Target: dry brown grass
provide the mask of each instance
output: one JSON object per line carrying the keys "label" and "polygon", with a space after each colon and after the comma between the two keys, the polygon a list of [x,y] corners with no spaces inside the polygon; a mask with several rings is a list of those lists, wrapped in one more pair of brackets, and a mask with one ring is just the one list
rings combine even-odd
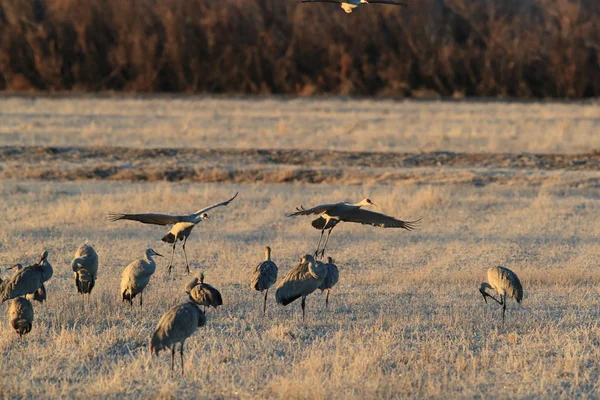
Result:
{"label": "dry brown grass", "polygon": [[318,93],[391,96],[488,96],[580,98],[598,96],[600,92],[599,54],[600,44],[600,4],[595,0],[530,0],[492,1],[435,0],[411,1],[412,10],[381,6],[367,6],[348,15],[334,5],[305,5],[283,0],[147,0],[139,1],[117,0],[5,0],[0,5],[0,89],[16,91],[89,91],[110,90],[134,92],[241,93],[278,93],[308,95]]}
{"label": "dry brown grass", "polygon": [[[600,223],[600,201],[595,190],[532,188],[526,186],[474,188],[454,185],[427,187],[400,184],[381,186],[273,185],[143,184],[4,182],[0,184],[0,212],[6,219],[0,227],[0,256],[3,263],[31,262],[42,248],[47,248],[56,273],[48,285],[49,304],[35,307],[35,327],[22,346],[7,323],[0,324],[0,353],[3,369],[0,391],[3,397],[64,397],[291,398],[390,398],[408,396],[455,398],[598,397],[600,331],[597,306]],[[163,259],[148,288],[144,311],[131,315],[116,290],[121,269],[148,246],[167,254],[170,248],[158,240],[165,229],[131,222],[111,223],[103,217],[109,211],[156,210],[166,212],[190,211],[239,191],[241,196],[227,208],[212,213],[212,219],[201,224],[192,235],[188,249],[193,268],[202,268],[210,281],[222,291],[226,305],[217,312],[210,311],[208,325],[187,342],[186,378],[170,378],[168,355],[150,361],[146,344],[160,315],[173,304],[184,300],[183,254],[177,253],[175,277],[167,277]],[[250,271],[261,258],[263,245],[269,244],[282,273],[289,269],[303,253],[314,249],[318,235],[306,219],[287,219],[284,214],[300,204],[312,204],[329,199],[359,199],[368,194],[384,212],[404,218],[424,217],[422,228],[412,233],[352,225],[342,226],[333,234],[329,250],[340,266],[341,280],[333,292],[331,312],[324,312],[323,297],[317,294],[308,298],[308,319],[301,323],[298,303],[281,309],[270,295],[266,320],[260,319],[261,296],[249,290]],[[477,288],[488,266],[504,264],[518,273],[525,287],[524,309],[510,302],[506,326],[502,328],[498,306],[484,304]],[[74,288],[68,263],[78,245],[85,240],[94,245],[101,258],[99,280],[90,304],[83,308]],[[171,198],[181,196],[176,205]]]}
{"label": "dry brown grass", "polygon": [[[598,102],[580,103],[439,102],[330,99],[297,99],[259,98],[241,99],[202,97],[162,99],[132,98],[96,98],[92,97],[55,99],[16,97],[1,97],[0,102],[0,145],[83,146],[171,147],[256,149],[261,148],[401,152],[446,151],[478,153],[489,152],[587,153],[594,149],[600,150],[600,106]],[[285,133],[279,129],[285,124]]]}

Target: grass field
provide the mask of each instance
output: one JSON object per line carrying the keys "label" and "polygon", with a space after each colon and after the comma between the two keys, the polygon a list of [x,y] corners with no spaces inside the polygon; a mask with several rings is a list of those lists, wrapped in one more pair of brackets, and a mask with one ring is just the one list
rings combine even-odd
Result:
{"label": "grass field", "polygon": [[[35,306],[34,328],[21,344],[6,320],[7,304],[0,305],[0,356],[1,362],[0,397],[193,398],[395,398],[413,396],[432,398],[567,398],[600,396],[600,334],[598,300],[600,245],[600,197],[597,183],[579,187],[563,177],[585,173],[599,183],[599,172],[531,171],[523,168],[518,174],[537,176],[533,183],[525,179],[488,184],[397,182],[378,184],[231,183],[8,180],[0,181],[0,262],[4,268],[15,262],[32,263],[44,248],[48,249],[55,276],[47,283],[48,303]],[[171,248],[159,240],[167,229],[130,222],[109,222],[104,215],[110,211],[189,212],[227,198],[238,190],[241,195],[227,207],[216,210],[193,231],[187,247],[193,269],[205,272],[207,282],[222,290],[225,306],[208,312],[208,324],[186,342],[185,377],[169,377],[170,355],[150,359],[147,343],[161,314],[173,305],[186,300],[183,256],[178,245],[174,276],[167,276],[167,259],[161,259],[144,297],[144,311],[121,304],[118,289],[121,270],[148,247],[168,256]],[[380,206],[377,210],[404,219],[424,218],[421,229],[409,232],[346,224],[334,230],[328,250],[340,268],[340,282],[331,293],[329,312],[324,311],[324,295],[316,293],[307,299],[307,321],[302,323],[300,305],[278,306],[270,294],[266,319],[260,316],[262,297],[248,287],[252,270],[263,257],[263,246],[270,245],[281,276],[305,253],[314,251],[318,237],[308,218],[289,219],[284,216],[300,204],[311,205],[332,199],[357,201],[367,196]],[[580,151],[575,143],[598,140],[584,124],[598,125],[599,106],[585,105],[405,103],[327,100],[316,105],[330,104],[331,121],[321,129],[326,144],[336,142],[335,121],[349,121],[336,113],[335,107],[343,104],[352,111],[352,119],[370,118],[385,108],[415,107],[423,113],[446,107],[435,133],[459,127],[454,145],[434,147],[447,150],[464,143],[474,151],[479,150],[470,133],[485,120],[497,123],[480,152],[513,129],[508,110],[556,117],[556,122],[542,122],[516,139],[521,146],[504,150]],[[83,114],[82,101],[9,99],[2,99],[1,144],[50,144],[74,146],[77,136],[76,114]],[[167,146],[182,128],[174,123],[161,139],[159,126],[139,128],[118,119],[132,121],[118,101],[85,100],[90,107],[82,125],[94,123],[104,136],[82,133],[81,145]],[[235,110],[240,119],[260,123],[247,115],[263,103],[263,131],[270,139],[263,147],[312,147],[305,131],[284,132],[282,142],[272,142],[279,122],[265,115],[302,122],[304,106],[291,111],[291,105],[309,104],[309,100],[256,102],[209,100],[207,108]],[[477,290],[489,266],[506,265],[519,275],[526,291],[522,307],[510,300],[504,327],[499,306],[485,303]],[[95,246],[100,258],[99,278],[89,305],[77,296],[69,263],[77,247],[85,241]],[[199,136],[206,122],[200,111],[189,141],[195,146],[220,147],[231,122],[229,115],[207,125],[205,136]],[[154,100],[129,113],[152,113],[149,105],[172,110],[187,102]],[[402,133],[381,150],[404,150]],[[569,124],[564,134],[549,133],[546,142],[535,143],[554,127]],[[227,147],[251,147],[253,135],[247,131],[246,138]],[[353,149],[369,150],[366,139],[357,134]],[[476,122],[460,113],[471,107],[479,111]],[[105,121],[110,131],[98,127],[99,114],[108,109]],[[376,143],[379,130],[365,132]],[[402,120],[393,112],[384,114]]]}

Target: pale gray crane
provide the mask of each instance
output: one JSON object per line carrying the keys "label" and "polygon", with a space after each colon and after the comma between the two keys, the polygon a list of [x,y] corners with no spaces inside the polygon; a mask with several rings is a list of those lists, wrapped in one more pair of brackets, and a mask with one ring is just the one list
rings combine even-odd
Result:
{"label": "pale gray crane", "polygon": [[223,304],[222,297],[219,291],[211,285],[204,283],[204,274],[202,273],[192,279],[185,287],[185,291],[188,295],[189,299],[199,305],[204,306],[204,311],[211,306],[215,308]]}
{"label": "pale gray crane", "polygon": [[[345,202],[319,205],[306,210],[303,206],[297,207],[297,211],[287,216],[289,217],[303,215],[320,215],[320,217],[312,221],[312,226],[316,229],[322,230],[315,255],[316,258],[320,253],[323,258],[330,234],[334,227],[342,221],[357,223],[385,228],[401,228],[409,231],[418,227],[420,223],[421,219],[413,221],[403,221],[383,214],[361,209],[364,206],[376,206],[370,199],[366,198],[359,202],[354,204]],[[325,229],[329,229],[323,249],[319,250]]]}
{"label": "pale gray crane", "polygon": [[328,257],[325,266],[327,269],[327,274],[325,278],[319,288],[322,291],[327,290],[326,301],[326,309],[328,309],[328,301],[331,288],[332,288],[338,283],[339,279],[339,271],[337,266],[333,263],[333,259],[330,257]]}
{"label": "pale gray crane", "polygon": [[408,4],[406,3],[393,0],[301,0],[301,3],[315,3],[319,2],[324,3],[332,3],[339,4],[343,10],[347,13],[352,13],[353,9],[354,9],[363,4],[371,4],[369,3],[378,4],[384,4],[401,6],[407,8],[409,8]]}
{"label": "pale gray crane", "polygon": [[162,241],[173,244],[172,249],[172,255],[169,264],[168,270],[170,275],[172,267],[175,247],[178,240],[183,240],[183,251],[185,256],[187,272],[189,275],[190,271],[187,255],[185,249],[186,242],[195,225],[204,220],[209,219],[207,212],[217,207],[226,206],[238,196],[237,192],[232,198],[226,201],[212,205],[188,215],[178,215],[156,214],[149,213],[143,214],[133,214],[109,213],[109,218],[111,221],[124,220],[131,220],[141,222],[146,224],[163,225],[173,225],[169,232],[162,239]]}
{"label": "pale gray crane", "polygon": [[275,263],[271,259],[271,248],[267,245],[265,248],[265,260],[259,263],[255,269],[251,282],[251,287],[257,291],[265,291],[263,306],[263,317],[266,313],[266,301],[269,288],[276,282],[278,273],[278,268]]}
{"label": "pale gray crane", "polygon": [[[479,290],[487,304],[487,297],[490,297],[502,306],[502,318],[503,324],[505,319],[506,303],[507,296],[515,299],[519,303],[521,303],[523,296],[523,289],[520,281],[517,275],[509,269],[501,266],[488,268],[487,275],[488,282],[482,282],[479,289]],[[500,300],[497,299],[486,291],[486,289],[490,289],[494,290],[498,293]]]}
{"label": "pale gray crane", "polygon": [[300,260],[300,264],[287,273],[278,284],[275,295],[277,303],[285,306],[301,297],[302,316],[304,321],[305,317],[306,297],[320,287],[327,275],[327,268],[324,263],[317,264],[313,256],[306,254]]}
{"label": "pale gray crane", "polygon": [[20,263],[10,268],[17,268],[17,270],[10,279],[0,283],[0,301],[4,301],[29,294],[33,294],[41,288],[45,282],[51,278],[53,274],[53,269],[48,260],[48,251],[43,251],[40,261],[36,264],[24,268],[20,268]]}
{"label": "pale gray crane", "polygon": [[163,314],[151,339],[150,348],[152,353],[158,355],[159,351],[169,348],[171,349],[171,372],[173,373],[174,369],[175,347],[177,343],[180,343],[181,371],[183,376],[184,372],[183,352],[185,340],[193,334],[198,328],[206,325],[206,318],[204,313],[197,305],[192,302],[188,302],[173,307]]}
{"label": "pale gray crane", "polygon": [[140,307],[143,307],[143,292],[150,280],[156,269],[156,261],[151,257],[156,256],[164,257],[149,247],[145,252],[145,257],[134,261],[125,268],[122,274],[120,289],[122,300],[130,303],[131,309],[133,305],[133,300],[139,293],[140,297]]}
{"label": "pale gray crane", "polygon": [[17,297],[12,300],[8,311],[9,321],[11,325],[19,335],[21,340],[23,335],[31,332],[34,315],[32,304],[29,300],[21,297]]}

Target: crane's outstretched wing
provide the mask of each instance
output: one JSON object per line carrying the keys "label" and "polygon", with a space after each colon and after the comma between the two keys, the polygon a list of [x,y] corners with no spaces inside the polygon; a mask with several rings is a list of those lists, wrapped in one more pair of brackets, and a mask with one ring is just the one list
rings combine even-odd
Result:
{"label": "crane's outstretched wing", "polygon": [[340,0],[302,0],[299,2],[304,3],[314,2],[331,3],[340,4],[343,2]]}
{"label": "crane's outstretched wing", "polygon": [[230,199],[226,201],[212,205],[203,209],[199,210],[193,214],[202,214],[207,212],[212,209],[223,206],[226,206],[232,201],[236,198],[239,192],[235,192],[237,193]]}
{"label": "crane's outstretched wing", "polygon": [[141,222],[147,224],[161,225],[165,225],[174,224],[178,222],[182,222],[184,216],[178,216],[162,214],[154,214],[150,213],[146,214],[129,214],[113,213],[109,213],[108,217],[111,221],[124,220],[131,220]]}
{"label": "crane's outstretched wing", "polygon": [[418,227],[420,224],[421,219],[413,221],[403,221],[383,214],[361,209],[359,209],[341,218],[343,221],[352,222],[381,227],[386,228],[402,228],[410,231]]}
{"label": "crane's outstretched wing", "polygon": [[324,205],[319,205],[309,209],[305,209],[301,204],[301,206],[296,208],[297,211],[293,213],[286,215],[289,217],[295,216],[302,215],[321,214],[327,211],[333,207],[337,205],[335,204],[322,204]]}
{"label": "crane's outstretched wing", "polygon": [[401,6],[406,8],[410,8],[410,5],[407,3],[391,0],[369,0],[368,3],[378,3],[383,4],[396,5]]}

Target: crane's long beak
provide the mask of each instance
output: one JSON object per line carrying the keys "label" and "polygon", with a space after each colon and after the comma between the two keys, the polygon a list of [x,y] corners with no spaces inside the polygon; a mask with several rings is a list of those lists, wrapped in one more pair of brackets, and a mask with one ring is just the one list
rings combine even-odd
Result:
{"label": "crane's long beak", "polygon": [[155,253],[154,251],[155,255],[162,257],[165,257],[163,255],[156,252]]}
{"label": "crane's long beak", "polygon": [[10,271],[9,270],[17,268],[17,264],[14,264],[16,265],[12,265],[11,267],[6,268],[6,271]]}

